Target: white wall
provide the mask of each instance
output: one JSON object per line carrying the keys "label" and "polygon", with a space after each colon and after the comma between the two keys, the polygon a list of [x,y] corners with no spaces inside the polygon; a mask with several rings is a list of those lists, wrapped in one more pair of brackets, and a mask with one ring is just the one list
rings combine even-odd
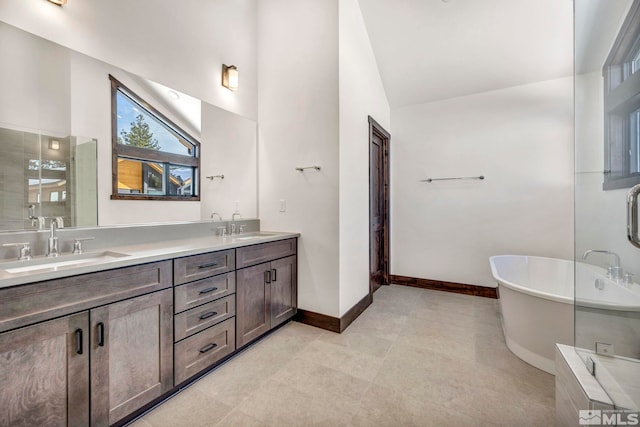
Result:
{"label": "white wall", "polygon": [[0,50],[2,57],[0,65],[0,126],[13,129],[64,137],[69,136],[70,120],[70,107],[69,50],[54,46],[44,40],[33,37],[8,25],[0,25]]}
{"label": "white wall", "polygon": [[[301,232],[298,250],[298,303],[300,308],[333,316],[339,316],[339,220],[338,197],[339,186],[338,143],[339,139],[338,92],[338,0],[270,0],[258,2],[258,89],[259,153],[259,211],[262,228],[269,230],[288,230]],[[321,171],[310,170],[303,173],[296,171],[294,167],[320,165]],[[286,212],[279,212],[280,199],[286,200]]]}
{"label": "white wall", "polygon": [[[250,118],[256,118],[256,0],[213,1],[183,0],[178,3],[149,0],[93,0],[71,1],[61,7],[45,1],[8,0],[0,2],[0,20],[134,73],[166,85],[220,107]],[[222,63],[237,65],[240,73],[240,90],[235,94],[220,86]]]}
{"label": "white wall", "polygon": [[[202,180],[201,185],[201,218],[206,219],[210,218],[212,212],[217,212],[224,218],[231,218],[237,201],[239,211],[243,218],[257,218],[257,129],[256,122],[245,118],[208,104],[202,104],[202,141],[206,141],[202,148],[201,165]],[[206,179],[206,176],[211,176],[224,174],[224,179]]]}
{"label": "white wall", "polygon": [[[392,189],[391,198],[391,274],[486,286],[495,286],[488,263],[489,256],[500,254],[528,254],[571,259],[573,251],[573,96],[572,77],[542,82],[442,101],[392,110],[391,175]],[[485,180],[421,183],[420,179],[485,175]]]}
{"label": "white wall", "polygon": [[368,115],[372,117],[388,131],[390,131],[390,109],[359,6],[358,0],[339,0],[339,7],[339,166],[340,176],[339,191],[340,315],[344,314],[368,293],[370,272],[369,259],[369,130]]}

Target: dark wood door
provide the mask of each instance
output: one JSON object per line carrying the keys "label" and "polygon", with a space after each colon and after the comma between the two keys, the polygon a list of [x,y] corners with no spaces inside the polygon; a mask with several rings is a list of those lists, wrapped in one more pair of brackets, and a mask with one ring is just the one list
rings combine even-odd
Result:
{"label": "dark wood door", "polygon": [[271,298],[270,304],[271,312],[271,328],[276,326],[291,318],[296,314],[297,306],[297,285],[296,280],[297,274],[296,270],[297,264],[296,256],[289,257],[277,260],[271,262],[270,294]]}
{"label": "dark wood door", "polygon": [[0,334],[0,426],[14,427],[49,426],[89,426],[89,355],[88,346],[89,316],[87,311],[81,313]]}
{"label": "dark wood door", "polygon": [[369,116],[370,130],[370,140],[369,144],[370,150],[370,293],[374,292],[382,285],[388,284],[389,273],[388,269],[389,261],[389,175],[388,146],[390,135],[374,120]]}
{"label": "dark wood door", "polygon": [[271,263],[264,263],[255,266],[241,269],[237,271],[236,295],[237,299],[236,324],[236,346],[239,348],[270,330],[270,295],[271,289],[266,280],[271,273]]}
{"label": "dark wood door", "polygon": [[90,310],[92,336],[91,343],[91,407],[92,426],[109,426],[170,390],[173,386],[173,291],[168,289]]}

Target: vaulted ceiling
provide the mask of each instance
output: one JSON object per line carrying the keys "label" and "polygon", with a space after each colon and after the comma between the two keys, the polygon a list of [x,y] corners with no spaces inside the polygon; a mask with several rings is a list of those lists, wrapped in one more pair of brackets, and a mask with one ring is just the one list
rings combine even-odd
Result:
{"label": "vaulted ceiling", "polygon": [[568,76],[573,74],[573,0],[359,0],[361,9],[388,99],[392,108],[428,102]]}

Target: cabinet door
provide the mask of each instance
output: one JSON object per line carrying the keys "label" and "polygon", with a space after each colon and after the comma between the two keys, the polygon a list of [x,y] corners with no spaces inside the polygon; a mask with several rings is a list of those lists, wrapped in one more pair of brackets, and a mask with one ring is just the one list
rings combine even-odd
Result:
{"label": "cabinet door", "polygon": [[172,290],[168,289],[91,310],[91,368],[92,380],[91,384],[92,426],[107,426],[112,424],[170,390],[173,386],[173,330],[172,315],[173,311]]}
{"label": "cabinet door", "polygon": [[88,312],[81,313],[0,334],[0,426],[26,426],[87,426],[89,422],[89,361],[88,342],[89,320]]}
{"label": "cabinet door", "polygon": [[270,289],[267,283],[267,277],[270,273],[270,263],[266,263],[243,269],[237,271],[236,295],[237,299],[236,324],[236,346],[238,348],[258,337],[266,332],[270,329]]}
{"label": "cabinet door", "polygon": [[297,310],[297,260],[296,255],[271,262],[270,304],[271,326],[272,328],[280,324],[294,316]]}

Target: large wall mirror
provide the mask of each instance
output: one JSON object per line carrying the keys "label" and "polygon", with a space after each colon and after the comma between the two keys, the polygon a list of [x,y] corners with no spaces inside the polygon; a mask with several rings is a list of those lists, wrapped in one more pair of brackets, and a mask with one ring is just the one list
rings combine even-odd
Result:
{"label": "large wall mirror", "polygon": [[[257,217],[257,126],[255,122],[206,103],[171,88],[136,75],[6,24],[0,22],[0,163],[0,231],[25,230],[43,228],[43,218],[62,217],[65,227],[86,227],[134,223],[173,221],[189,221],[207,219],[213,210],[228,218],[238,206],[244,218]],[[113,76],[201,142],[201,200],[189,203],[136,201],[110,200],[112,187],[111,116],[111,86],[109,75]],[[207,180],[207,176],[223,176],[224,179]]]}

